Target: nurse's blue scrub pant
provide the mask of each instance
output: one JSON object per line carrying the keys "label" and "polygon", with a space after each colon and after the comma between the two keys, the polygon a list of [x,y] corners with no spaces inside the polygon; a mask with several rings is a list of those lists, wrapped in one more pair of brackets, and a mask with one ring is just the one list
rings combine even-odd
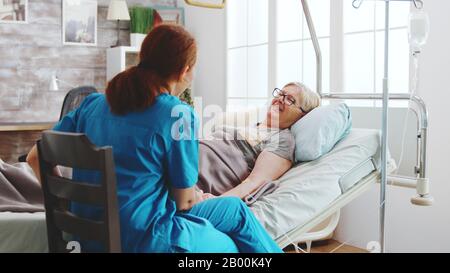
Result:
{"label": "nurse's blue scrub pant", "polygon": [[272,238],[270,237],[251,211],[243,201],[236,197],[221,197],[207,200],[196,205],[186,213],[206,219],[212,224],[205,227],[198,234],[199,237],[195,239],[190,247],[193,253],[234,253],[238,252],[249,253],[280,253],[282,251]]}

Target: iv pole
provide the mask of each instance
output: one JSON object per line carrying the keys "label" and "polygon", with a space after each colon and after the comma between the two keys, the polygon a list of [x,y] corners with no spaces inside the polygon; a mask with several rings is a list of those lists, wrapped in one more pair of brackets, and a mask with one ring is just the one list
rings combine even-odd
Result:
{"label": "iv pole", "polygon": [[[390,19],[390,0],[383,0],[385,3],[385,23],[384,66],[383,89],[382,101],[383,106],[382,113],[382,132],[381,169],[380,196],[380,212],[379,217],[380,225],[379,229],[380,238],[379,240],[381,253],[385,253],[385,226],[386,204],[387,171],[388,136],[389,132],[388,127],[388,120],[389,102],[390,98],[389,93],[389,55]],[[413,1],[414,5],[418,8],[423,6],[422,1],[414,0],[399,0],[402,1]],[[352,5],[357,8],[362,5],[363,0],[355,0]]]}
{"label": "iv pole", "polygon": [[382,165],[381,172],[380,195],[380,241],[381,253],[385,253],[385,217],[386,197],[387,175],[387,161],[388,139],[388,124],[389,90],[389,38],[390,32],[389,28],[390,24],[389,20],[390,10],[390,2],[387,0],[385,3],[385,46],[384,67],[383,90],[383,102],[382,125],[382,146],[381,161]]}

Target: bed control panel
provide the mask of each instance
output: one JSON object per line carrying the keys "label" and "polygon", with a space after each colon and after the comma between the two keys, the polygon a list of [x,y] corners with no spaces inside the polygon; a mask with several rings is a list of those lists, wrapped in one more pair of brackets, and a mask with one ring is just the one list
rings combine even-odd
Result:
{"label": "bed control panel", "polygon": [[376,165],[374,159],[371,157],[369,158],[346,173],[339,179],[339,183],[341,190],[342,194],[346,192],[355,185],[362,179],[373,172],[373,171],[377,170]]}

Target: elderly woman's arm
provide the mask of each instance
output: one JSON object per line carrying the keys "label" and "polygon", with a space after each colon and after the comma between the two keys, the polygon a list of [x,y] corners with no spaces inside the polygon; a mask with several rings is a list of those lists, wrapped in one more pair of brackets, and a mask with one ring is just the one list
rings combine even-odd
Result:
{"label": "elderly woman's arm", "polygon": [[[40,170],[39,163],[39,159],[37,147],[38,146],[34,145],[28,154],[26,160],[34,172],[39,182],[41,182]],[[61,172],[57,166],[55,166],[55,167],[53,170],[53,174],[56,176],[62,176]]]}
{"label": "elderly woman's arm", "polygon": [[243,198],[257,189],[266,182],[272,181],[277,179],[290,169],[292,165],[292,162],[277,155],[271,152],[267,151],[263,151],[258,157],[256,161],[255,165],[251,173],[248,178],[244,180],[241,184],[227,192],[221,195],[224,196],[236,196],[242,199]]}
{"label": "elderly woman's arm", "polygon": [[31,150],[28,154],[26,160],[27,162],[34,172],[39,181],[41,181],[40,171],[39,166],[39,161],[37,147],[38,146],[34,145]]}

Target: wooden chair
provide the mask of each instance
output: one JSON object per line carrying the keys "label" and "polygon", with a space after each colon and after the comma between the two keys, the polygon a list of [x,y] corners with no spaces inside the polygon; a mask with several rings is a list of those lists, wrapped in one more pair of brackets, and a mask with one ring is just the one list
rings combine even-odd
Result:
{"label": "wooden chair", "polygon": [[[68,252],[67,243],[62,234],[67,233],[83,240],[102,242],[106,252],[121,252],[119,215],[116,188],[116,178],[113,158],[112,147],[95,147],[84,134],[49,131],[45,131],[37,145],[39,157],[41,177],[44,197],[49,248],[49,252]],[[58,165],[78,169],[99,171],[101,175],[100,185],[94,185],[81,181],[76,181],[55,175],[54,167]],[[103,207],[103,219],[96,221],[79,217],[73,214],[63,205],[64,201],[72,201],[84,204]]]}

